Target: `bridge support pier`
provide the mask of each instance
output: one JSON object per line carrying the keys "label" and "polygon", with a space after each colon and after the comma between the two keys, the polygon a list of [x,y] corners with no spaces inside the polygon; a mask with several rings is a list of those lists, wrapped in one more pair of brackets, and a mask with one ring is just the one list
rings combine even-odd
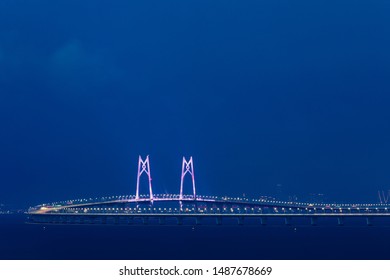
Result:
{"label": "bridge support pier", "polygon": [[119,222],[119,217],[118,216],[114,216],[114,224],[119,224],[120,220]]}
{"label": "bridge support pier", "polygon": [[202,223],[202,218],[201,217],[197,217],[196,220],[196,225],[201,225]]}
{"label": "bridge support pier", "polygon": [[161,225],[165,225],[165,217],[160,217],[159,220],[159,224]]}
{"label": "bridge support pier", "polygon": [[310,218],[311,224],[312,226],[316,226],[317,224],[317,217],[312,217]]}
{"label": "bridge support pier", "polygon": [[74,222],[73,219],[73,217],[69,215],[66,220],[66,223],[71,224]]}
{"label": "bridge support pier", "polygon": [[220,217],[216,217],[216,224],[218,225],[222,225],[222,218]]}
{"label": "bridge support pier", "polygon": [[337,218],[338,222],[338,226],[343,226],[344,224],[344,218],[343,217],[339,217]]}
{"label": "bridge support pier", "polygon": [[260,219],[260,223],[263,227],[264,226],[267,224],[267,218],[265,217],[261,217]]}
{"label": "bridge support pier", "polygon": [[149,218],[147,217],[143,217],[142,220],[144,225],[147,225],[149,222]]}
{"label": "bridge support pier", "polygon": [[367,226],[372,226],[373,225],[372,220],[372,218],[370,217],[366,217],[366,220]]}
{"label": "bridge support pier", "polygon": [[59,223],[59,218],[57,215],[55,218],[54,216],[53,223]]}
{"label": "bridge support pier", "polygon": [[285,217],[284,221],[285,219],[285,225],[290,226],[291,226],[291,217]]}
{"label": "bridge support pier", "polygon": [[177,225],[182,225],[183,224],[183,220],[182,217],[177,217]]}
{"label": "bridge support pier", "polygon": [[133,224],[134,220],[133,222],[133,217],[127,217],[127,224],[129,225]]}
{"label": "bridge support pier", "polygon": [[237,218],[238,222],[238,225],[243,225],[244,223],[244,217],[239,217]]}
{"label": "bridge support pier", "polygon": [[107,217],[103,216],[101,218],[101,222],[102,224],[106,224],[107,222]]}

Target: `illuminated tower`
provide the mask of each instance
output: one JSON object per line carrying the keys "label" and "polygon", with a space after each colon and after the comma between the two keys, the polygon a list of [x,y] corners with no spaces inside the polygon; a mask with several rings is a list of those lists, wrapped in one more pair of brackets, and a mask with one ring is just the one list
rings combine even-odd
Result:
{"label": "illuminated tower", "polygon": [[381,204],[387,204],[389,200],[390,196],[390,190],[387,191],[387,194],[386,192],[382,190],[383,191],[378,191],[379,200]]}
{"label": "illuminated tower", "polygon": [[193,159],[191,156],[188,162],[185,158],[186,157],[183,157],[182,166],[181,180],[180,191],[180,200],[184,199],[183,198],[183,187],[185,175],[188,173],[191,175],[192,179],[193,194],[193,198],[196,199],[196,195],[195,180],[194,176]]}
{"label": "illuminated tower", "polygon": [[146,174],[148,177],[149,186],[150,198],[151,202],[153,199],[152,185],[151,181],[152,181],[150,170],[149,156],[147,156],[145,160],[142,160],[141,156],[139,156],[138,167],[137,183],[136,190],[136,201],[140,200],[139,199],[139,188],[140,178],[143,173],[147,173]]}

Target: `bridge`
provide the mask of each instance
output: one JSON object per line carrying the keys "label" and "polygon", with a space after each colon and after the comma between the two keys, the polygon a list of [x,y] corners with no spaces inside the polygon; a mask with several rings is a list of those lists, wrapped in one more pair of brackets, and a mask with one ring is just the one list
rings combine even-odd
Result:
{"label": "bridge", "polygon": [[[266,225],[270,219],[282,220],[283,224],[290,225],[296,220],[304,218],[311,225],[317,225],[318,219],[333,219],[337,225],[344,225],[345,219],[354,217],[364,219],[366,225],[373,225],[373,218],[390,218],[390,204],[384,203],[375,204],[365,203],[361,204],[296,202],[264,199],[251,199],[243,197],[215,196],[203,196],[196,193],[193,157],[187,159],[183,156],[179,194],[157,194],[153,193],[149,155],[144,159],[139,155],[136,189],[135,195],[128,195],[70,200],[44,204],[29,208],[28,218],[31,223],[90,224],[164,224],[190,224],[199,225],[203,223],[219,225],[233,221],[240,225],[248,222]],[[147,176],[148,194],[140,194],[140,184],[142,175]],[[190,194],[184,194],[184,181],[186,176],[190,176],[192,186]]]}

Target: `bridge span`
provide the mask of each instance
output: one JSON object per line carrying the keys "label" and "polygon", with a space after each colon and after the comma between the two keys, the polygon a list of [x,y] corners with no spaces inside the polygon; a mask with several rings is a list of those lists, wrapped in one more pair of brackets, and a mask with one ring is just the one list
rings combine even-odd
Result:
{"label": "bridge span", "polygon": [[[291,225],[293,220],[304,218],[310,221],[310,225],[317,225],[318,218],[335,219],[338,225],[344,225],[344,218],[364,218],[367,225],[372,225],[372,218],[390,218],[390,205],[386,203],[375,204],[365,203],[320,203],[272,200],[264,199],[251,199],[243,197],[215,196],[203,196],[196,193],[193,161],[192,156],[188,161],[183,157],[180,190],[180,194],[154,194],[152,188],[149,156],[144,160],[139,156],[136,190],[136,195],[127,195],[96,198],[78,199],[42,204],[28,209],[29,222],[40,223],[46,223],[105,224],[109,221],[114,224],[131,224],[135,223],[146,224],[153,222],[159,224],[165,224],[166,220],[174,221],[179,225],[186,221],[199,225],[204,221],[213,221],[219,225],[228,220],[237,220],[237,224],[244,224],[244,221],[254,221],[258,224],[265,225],[269,219],[282,219],[286,225]],[[142,174],[146,174],[148,179],[149,195],[140,194],[140,180]],[[183,193],[184,179],[187,174],[191,176],[192,188],[192,193],[187,195]]]}

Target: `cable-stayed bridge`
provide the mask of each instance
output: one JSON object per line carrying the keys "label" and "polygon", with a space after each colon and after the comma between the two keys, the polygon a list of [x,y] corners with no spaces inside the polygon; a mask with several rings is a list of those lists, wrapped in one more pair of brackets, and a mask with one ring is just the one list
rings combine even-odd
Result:
{"label": "cable-stayed bridge", "polygon": [[[346,218],[364,218],[366,225],[372,225],[373,218],[390,217],[390,204],[384,203],[376,204],[320,203],[283,201],[262,199],[249,199],[244,197],[214,196],[203,196],[196,193],[193,157],[188,160],[183,157],[180,187],[179,194],[157,194],[153,193],[149,155],[143,160],[140,155],[138,162],[138,169],[135,195],[128,195],[70,200],[38,205],[29,209],[28,213],[30,222],[39,223],[101,224],[111,223],[116,224],[131,224],[135,223],[144,224],[154,223],[159,224],[173,223],[180,224],[186,223],[193,224],[211,223],[210,221],[219,225],[227,221],[236,220],[238,224],[242,224],[246,221],[250,220],[266,226],[268,219],[282,219],[284,224],[291,225],[294,219],[305,218],[312,225],[316,225],[319,218],[334,219],[338,225],[343,225]],[[148,194],[140,194],[140,184],[142,175],[147,176],[148,188]],[[191,194],[184,194],[184,181],[186,176],[190,176],[192,185]]]}

